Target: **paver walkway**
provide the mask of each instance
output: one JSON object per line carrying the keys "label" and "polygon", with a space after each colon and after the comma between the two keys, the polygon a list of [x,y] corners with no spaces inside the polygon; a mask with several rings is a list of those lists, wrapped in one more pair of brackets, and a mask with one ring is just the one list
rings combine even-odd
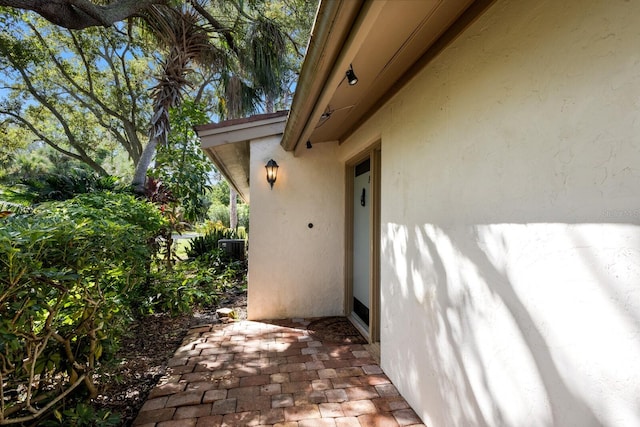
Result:
{"label": "paver walkway", "polygon": [[423,426],[420,420],[362,345],[344,345],[318,341],[306,329],[307,322],[302,318],[286,321],[262,322],[244,321],[192,328],[169,364],[169,373],[151,392],[134,423],[138,427],[264,426],[302,427],[313,426]]}

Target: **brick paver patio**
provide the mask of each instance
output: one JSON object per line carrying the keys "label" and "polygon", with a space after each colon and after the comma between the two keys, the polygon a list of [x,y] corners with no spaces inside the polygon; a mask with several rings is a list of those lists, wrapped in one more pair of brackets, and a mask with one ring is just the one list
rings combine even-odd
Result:
{"label": "brick paver patio", "polygon": [[302,319],[269,323],[244,321],[198,327],[191,330],[169,363],[169,372],[152,391],[134,422],[135,427],[267,426],[297,427],[318,426],[353,427],[360,426],[423,426],[420,420],[362,345],[341,345],[319,341],[305,329],[308,322]]}

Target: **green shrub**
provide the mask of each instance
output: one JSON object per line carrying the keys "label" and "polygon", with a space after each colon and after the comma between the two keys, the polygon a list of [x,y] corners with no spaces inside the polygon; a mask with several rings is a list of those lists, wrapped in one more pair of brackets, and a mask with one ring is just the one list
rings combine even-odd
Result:
{"label": "green shrub", "polygon": [[247,204],[243,203],[238,205],[237,209],[238,215],[238,228],[244,228],[248,233],[249,228],[249,224],[250,206]]}
{"label": "green shrub", "polygon": [[237,229],[237,235],[239,239],[248,240],[248,234],[246,228],[242,226],[239,226]]}
{"label": "green shrub", "polygon": [[113,427],[121,425],[122,421],[119,415],[115,414],[103,409],[97,411],[90,405],[83,403],[79,403],[73,408],[66,409],[62,411],[54,410],[54,418],[46,420],[40,424],[44,427],[70,426],[77,427]]}
{"label": "green shrub", "polygon": [[216,304],[223,293],[234,286],[242,286],[246,281],[246,264],[242,262],[229,260],[224,251],[215,249],[199,257],[178,263],[174,267],[171,275],[167,275],[162,271],[158,271],[153,275],[147,296],[144,300],[142,307],[146,313],[161,312],[168,312],[174,315],[192,312],[194,308],[210,306]]}
{"label": "green shrub", "polygon": [[[228,227],[230,226],[230,219],[229,206],[223,204],[216,201],[214,201],[209,208],[208,213],[209,223],[220,223]],[[238,221],[238,227],[243,227],[248,230],[249,228],[249,205],[242,203],[238,203],[237,207]]]}
{"label": "green shrub", "polygon": [[80,194],[107,191],[115,191],[118,187],[123,188],[119,184],[117,178],[112,176],[101,176],[93,172],[80,168],[73,168],[69,170],[42,173],[20,179],[12,186],[21,193],[21,197],[35,203],[39,203],[49,201],[61,201],[70,199]]}
{"label": "green shrub", "polygon": [[5,403],[0,408],[0,419],[29,421],[37,418],[54,408],[69,394],[79,392],[97,395],[94,371],[99,360],[111,357],[117,346],[117,337],[129,314],[132,290],[145,283],[152,249],[149,244],[165,224],[156,206],[124,194],[90,193],[62,202],[52,202],[40,205],[31,214],[11,216],[0,220],[0,372],[3,383],[0,389],[0,399]]}
{"label": "green shrub", "polygon": [[228,206],[217,202],[211,204],[208,210],[208,214],[209,222],[215,223],[219,223],[223,224],[228,227],[230,224],[230,215]]}
{"label": "green shrub", "polygon": [[204,235],[196,237],[192,239],[190,245],[186,250],[187,256],[191,258],[196,258],[218,249],[218,241],[222,239],[234,239],[238,238],[236,231],[225,227],[219,223],[216,224],[208,223],[207,228]]}

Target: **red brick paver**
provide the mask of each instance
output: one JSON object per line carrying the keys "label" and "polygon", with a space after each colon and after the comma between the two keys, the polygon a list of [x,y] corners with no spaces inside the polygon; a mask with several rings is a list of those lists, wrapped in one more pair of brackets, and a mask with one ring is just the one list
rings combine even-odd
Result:
{"label": "red brick paver", "polygon": [[346,345],[319,341],[308,333],[304,318],[285,321],[263,322],[243,321],[192,328],[168,364],[168,373],[152,391],[133,424],[137,427],[168,427],[172,426],[197,427],[233,426],[314,427],[423,426],[419,418],[397,391],[372,357],[362,345]]}

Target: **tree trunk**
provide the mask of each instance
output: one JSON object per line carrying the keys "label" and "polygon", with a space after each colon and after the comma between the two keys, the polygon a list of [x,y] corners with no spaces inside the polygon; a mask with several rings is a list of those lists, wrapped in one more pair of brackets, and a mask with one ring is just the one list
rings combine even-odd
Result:
{"label": "tree trunk", "polygon": [[236,190],[232,187],[230,187],[230,204],[229,208],[230,220],[230,228],[236,230],[238,225],[237,204],[237,194]]}
{"label": "tree trunk", "polygon": [[275,105],[273,97],[266,95],[265,98],[265,112],[268,113],[273,113],[275,109]]}
{"label": "tree trunk", "polygon": [[154,156],[156,147],[158,142],[158,138],[151,138],[145,147],[136,166],[132,182],[133,187],[135,192],[140,194],[144,193],[147,172],[150,166]]}

